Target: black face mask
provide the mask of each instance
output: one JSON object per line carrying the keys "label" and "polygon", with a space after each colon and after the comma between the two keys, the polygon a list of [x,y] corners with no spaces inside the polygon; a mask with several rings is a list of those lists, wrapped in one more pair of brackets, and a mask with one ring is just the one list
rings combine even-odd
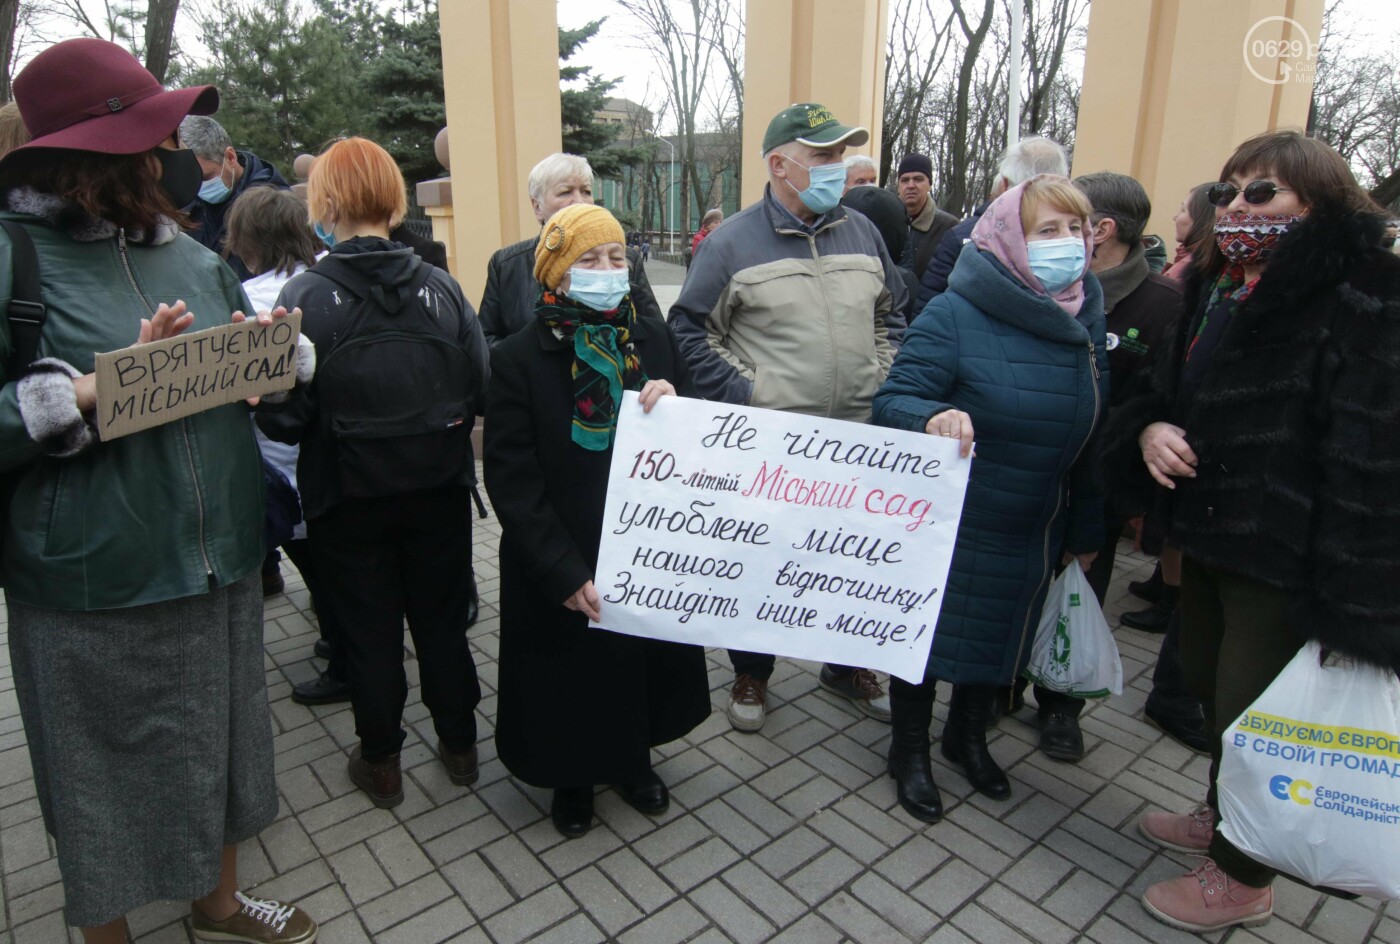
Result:
{"label": "black face mask", "polygon": [[182,209],[192,204],[197,197],[203,180],[203,172],[194,153],[188,149],[171,150],[164,148],[155,148],[155,154],[162,167],[161,186],[170,197],[175,208]]}

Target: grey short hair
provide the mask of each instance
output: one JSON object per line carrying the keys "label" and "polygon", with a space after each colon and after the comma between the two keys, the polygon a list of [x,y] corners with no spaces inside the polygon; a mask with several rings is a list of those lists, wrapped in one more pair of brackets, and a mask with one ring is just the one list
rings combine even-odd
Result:
{"label": "grey short hair", "polygon": [[224,128],[210,116],[190,115],[183,119],[179,127],[179,139],[181,144],[194,152],[196,156],[211,161],[222,161],[228,147],[232,147],[232,142]]}
{"label": "grey short hair", "polygon": [[1151,213],[1151,204],[1147,193],[1140,183],[1130,176],[1111,172],[1098,172],[1077,177],[1072,182],[1089,200],[1096,219],[1107,218],[1113,219],[1116,225],[1116,237],[1119,242],[1131,246],[1141,239]]}
{"label": "grey short hair", "polygon": [[866,155],[854,155],[845,159],[844,163],[847,174],[849,175],[851,171],[860,168],[867,168],[878,175],[878,167],[872,158]]}
{"label": "grey short hair", "polygon": [[1059,143],[1041,136],[1031,136],[1022,139],[1006,150],[999,161],[998,174],[1008,181],[1008,186],[1016,186],[1040,174],[1050,174],[1060,176],[1068,176],[1069,169],[1066,151]]}
{"label": "grey short hair", "polygon": [[593,172],[586,158],[576,155],[561,153],[555,153],[548,156],[534,166],[528,177],[527,186],[528,195],[532,200],[539,201],[548,189],[561,182],[585,181],[591,184],[593,179]]}

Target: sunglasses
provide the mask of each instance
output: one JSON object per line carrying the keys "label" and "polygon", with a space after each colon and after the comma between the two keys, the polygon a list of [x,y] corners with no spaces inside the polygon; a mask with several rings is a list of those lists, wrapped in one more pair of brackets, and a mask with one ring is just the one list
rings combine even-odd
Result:
{"label": "sunglasses", "polygon": [[[1274,182],[1267,180],[1255,180],[1243,188],[1243,194],[1246,202],[1251,205],[1261,205],[1269,202],[1279,192],[1294,192],[1287,188],[1278,187]],[[1229,206],[1241,191],[1238,187],[1226,182],[1221,182],[1212,185],[1207,192],[1208,201],[1216,207],[1224,208]]]}

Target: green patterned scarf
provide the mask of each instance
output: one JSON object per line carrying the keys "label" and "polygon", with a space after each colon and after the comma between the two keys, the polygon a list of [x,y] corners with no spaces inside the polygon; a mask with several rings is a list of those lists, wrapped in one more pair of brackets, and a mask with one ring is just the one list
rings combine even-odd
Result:
{"label": "green patterned scarf", "polygon": [[598,311],[544,289],[536,303],[536,314],[550,330],[558,332],[565,341],[572,341],[574,353],[572,372],[575,405],[571,433],[572,441],[586,449],[599,452],[610,448],[616,430],[617,414],[624,390],[640,390],[647,379],[630,339],[635,316],[630,296],[624,297],[615,310]]}

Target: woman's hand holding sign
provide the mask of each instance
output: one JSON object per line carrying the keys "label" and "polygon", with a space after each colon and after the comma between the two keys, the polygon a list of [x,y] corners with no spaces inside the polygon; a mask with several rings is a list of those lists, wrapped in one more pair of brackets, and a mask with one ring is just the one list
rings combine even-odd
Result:
{"label": "woman's hand holding sign", "polygon": [[662,396],[676,396],[677,392],[674,387],[669,381],[660,379],[647,380],[638,397],[644,413],[649,413]]}
{"label": "woman's hand holding sign", "polygon": [[[131,346],[135,346],[161,340],[179,335],[193,324],[194,315],[188,312],[184,300],[178,300],[172,305],[160,304],[151,319],[141,319],[138,338]],[[97,401],[96,376],[95,371],[73,379],[76,397],[76,404],[80,413],[88,414],[95,410]]]}
{"label": "woman's hand holding sign", "polygon": [[[257,323],[264,326],[271,325],[275,319],[281,319],[287,317],[289,313],[288,309],[280,306],[271,311],[264,310],[256,313],[255,319]],[[232,324],[242,323],[249,319],[242,311],[234,311],[231,317]],[[261,397],[256,396],[245,399],[250,407],[256,407],[261,401]],[[299,309],[292,310],[299,313]]]}
{"label": "woman's hand holding sign", "polygon": [[925,430],[927,434],[951,438],[958,438],[961,442],[960,455],[966,459],[971,453],[974,436],[972,421],[968,414],[960,410],[950,409],[932,416],[926,424]]}
{"label": "woman's hand holding sign", "polygon": [[601,617],[600,608],[601,600],[593,581],[589,580],[564,602],[565,608],[582,612],[596,623]]}

